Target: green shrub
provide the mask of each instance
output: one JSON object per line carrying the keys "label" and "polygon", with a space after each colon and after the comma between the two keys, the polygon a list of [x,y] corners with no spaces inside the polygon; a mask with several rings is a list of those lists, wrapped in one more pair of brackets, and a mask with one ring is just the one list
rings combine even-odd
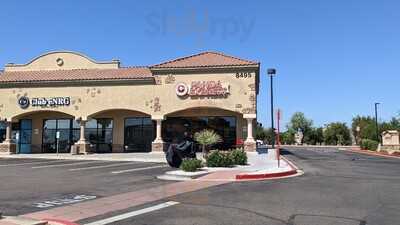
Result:
{"label": "green shrub", "polygon": [[208,167],[230,167],[234,165],[234,161],[230,152],[224,152],[216,150],[214,151],[213,151],[208,155],[206,159],[206,163]]}
{"label": "green shrub", "polygon": [[202,161],[197,159],[183,159],[183,160],[180,167],[183,171],[188,172],[194,172],[198,169],[202,167]]}
{"label": "green shrub", "polygon": [[247,165],[247,160],[248,160],[246,152],[242,149],[236,149],[230,152],[231,156],[232,160],[233,158],[233,163],[236,165]]}
{"label": "green shrub", "polygon": [[379,144],[377,141],[369,139],[362,139],[360,145],[361,149],[364,149],[376,151],[378,147],[378,143]]}

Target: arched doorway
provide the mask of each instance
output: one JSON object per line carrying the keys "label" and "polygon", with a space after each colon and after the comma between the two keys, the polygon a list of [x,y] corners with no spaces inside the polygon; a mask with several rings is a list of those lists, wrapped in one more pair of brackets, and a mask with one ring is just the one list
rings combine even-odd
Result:
{"label": "arched doorway", "polygon": [[155,137],[155,126],[150,115],[138,111],[127,109],[108,109],[90,115],[85,127],[86,139],[89,141],[93,147],[92,151],[97,152],[147,152],[151,151],[151,144]]}
{"label": "arched doorway", "polygon": [[17,146],[17,153],[66,153],[70,152],[71,147],[79,138],[79,124],[75,121],[74,116],[64,113],[56,111],[44,110],[34,111],[18,115],[12,118],[12,136]]}
{"label": "arched doorway", "polygon": [[[242,115],[239,113],[217,108],[212,108],[202,107],[200,108],[191,108],[167,114],[165,119],[162,124],[162,135],[164,141],[168,143],[178,143],[187,138],[193,138],[195,133],[205,129],[213,130],[221,136],[222,142],[212,147],[219,149],[228,149],[236,147],[240,141],[238,141],[242,136],[240,125],[242,120]],[[200,150],[200,146],[196,145],[197,150]]]}

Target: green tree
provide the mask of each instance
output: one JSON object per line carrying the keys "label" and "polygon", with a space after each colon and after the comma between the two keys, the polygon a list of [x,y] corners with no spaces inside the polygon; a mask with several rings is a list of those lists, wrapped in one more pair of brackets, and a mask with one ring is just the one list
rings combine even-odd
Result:
{"label": "green tree", "polygon": [[323,141],[324,143],[323,128],[321,127],[317,128],[311,128],[306,139],[305,138],[305,143],[312,145],[321,144],[322,144]]}
{"label": "green tree", "polygon": [[[352,131],[354,136],[358,142],[363,139],[368,139],[378,141],[376,137],[377,137],[376,132],[376,125],[375,120],[373,117],[367,116],[362,116],[358,115],[352,119]],[[357,130],[357,125],[360,129],[359,133]]]}
{"label": "green tree", "polygon": [[303,112],[295,112],[292,116],[289,123],[288,128],[291,132],[296,132],[300,130],[303,134],[303,141],[302,139],[303,143],[305,140],[308,141],[311,129],[312,129],[312,120],[306,118]]}
{"label": "green tree", "polygon": [[324,142],[329,145],[350,145],[351,143],[350,129],[347,127],[345,123],[335,122],[327,125],[324,132]]}
{"label": "green tree", "polygon": [[288,130],[284,132],[283,131],[280,135],[282,136],[280,136],[281,142],[282,144],[286,144],[290,145],[295,143],[295,141],[294,132],[293,132],[289,130]]}
{"label": "green tree", "polygon": [[222,139],[220,135],[219,135],[214,131],[205,129],[194,134],[194,138],[198,143],[202,145],[202,148],[203,158],[206,158],[208,151],[207,147],[222,141]]}
{"label": "green tree", "polygon": [[263,128],[261,123],[257,123],[255,130],[255,136],[257,140],[261,140],[264,141],[266,140],[266,136],[267,136],[265,128]]}
{"label": "green tree", "polygon": [[400,131],[400,119],[398,119],[394,117],[392,117],[392,119],[390,121],[381,123],[380,125],[380,129],[382,132],[388,130],[396,130]]}

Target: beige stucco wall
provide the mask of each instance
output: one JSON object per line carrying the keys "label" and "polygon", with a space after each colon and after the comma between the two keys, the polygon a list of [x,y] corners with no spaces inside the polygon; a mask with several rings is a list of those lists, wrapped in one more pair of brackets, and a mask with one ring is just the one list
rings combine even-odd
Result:
{"label": "beige stucco wall", "polygon": [[[104,62],[96,62],[86,56],[79,53],[64,51],[66,52],[50,52],[35,58],[26,64],[7,64],[4,69],[6,71],[27,71],[50,70],[55,70],[84,69],[116,69],[120,66],[118,61]],[[62,59],[62,64],[58,64],[58,59]]]}
{"label": "beige stucco wall", "polygon": [[[256,112],[256,75],[258,68],[237,68],[237,71],[231,68],[224,70],[219,70],[203,72],[196,70],[176,73],[172,71],[157,71],[155,78],[155,83],[133,82],[119,84],[103,82],[101,84],[95,81],[90,82],[57,84],[53,86],[49,84],[16,85],[0,86],[0,120],[17,121],[22,118],[32,119],[33,125],[33,134],[32,145],[41,145],[43,119],[56,118],[73,118],[86,120],[92,118],[113,118],[114,123],[113,144],[123,146],[123,135],[124,119],[128,117],[147,115],[155,119],[173,115],[178,116],[235,116],[237,120],[237,138],[245,138],[247,123],[246,118],[255,118]],[[24,65],[7,65],[4,71],[21,71],[67,69],[94,69],[119,68],[119,62],[96,62],[78,53],[64,52],[56,52],[41,56]],[[185,83],[190,85],[192,81],[220,81],[230,86],[230,93],[224,97],[178,97],[175,90],[178,83]],[[32,99],[33,98],[70,97],[72,103],[68,106],[50,107],[43,108],[30,106],[26,109],[21,109],[17,102],[22,95]],[[246,72],[252,75],[249,77],[236,77],[236,72]],[[63,66],[57,65],[57,58],[63,58]],[[36,133],[35,129],[40,129]]]}
{"label": "beige stucco wall", "polygon": [[[77,118],[81,117],[85,119],[91,115],[105,110],[116,109],[125,109],[137,111],[150,115],[165,115],[177,111],[190,108],[201,107],[213,107],[232,111],[242,113],[249,109],[254,109],[255,102],[249,99],[251,95],[255,96],[255,92],[251,85],[255,82],[254,78],[241,79],[237,79],[234,73],[223,73],[223,74],[179,75],[175,75],[175,82],[170,84],[165,83],[166,76],[161,76],[157,78],[163,82],[159,85],[149,84],[127,85],[78,86],[60,87],[3,88],[0,88],[0,118],[5,119],[15,119],[21,114],[38,111],[44,109],[30,106],[28,109],[21,109],[17,103],[19,96],[26,96],[30,98],[41,97],[71,97],[71,105],[54,108],[45,108],[45,110],[63,112]],[[220,80],[230,84],[230,94],[225,98],[199,98],[195,99],[178,97],[175,92],[175,87],[178,82],[185,82],[189,84],[194,80],[203,81],[212,80],[216,81]],[[158,102],[159,107],[157,107],[157,98]]]}

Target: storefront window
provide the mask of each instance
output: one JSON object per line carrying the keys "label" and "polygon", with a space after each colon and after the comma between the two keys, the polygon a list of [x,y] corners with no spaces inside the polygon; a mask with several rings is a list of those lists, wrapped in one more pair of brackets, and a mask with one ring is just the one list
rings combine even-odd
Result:
{"label": "storefront window", "polygon": [[[212,148],[225,149],[233,148],[236,143],[236,117],[222,117],[214,116],[212,117],[168,117],[163,123],[163,138],[165,142],[172,143],[178,143],[182,141],[185,137],[185,132],[189,138],[193,137],[196,132],[206,129],[211,129],[218,133],[221,137],[223,141],[217,144]],[[198,151],[200,148],[197,144]]]}
{"label": "storefront window", "polygon": [[86,122],[85,137],[91,144],[95,146],[95,150],[97,153],[101,153],[112,152],[113,130],[113,121],[112,119],[104,118],[100,118],[96,119],[92,119]]}
{"label": "storefront window", "polygon": [[[55,153],[55,152],[66,153],[70,152],[70,149],[73,144],[79,140],[79,126],[80,125],[76,126],[77,122],[72,119],[46,119],[43,123],[43,135],[42,148],[42,152],[49,153]],[[59,132],[59,138],[57,141],[57,132]]]}
{"label": "storefront window", "polygon": [[155,127],[153,122],[150,117],[136,117],[134,118],[129,118],[125,119],[125,126],[124,148],[125,152],[147,152],[151,151],[151,144],[155,137]]}

